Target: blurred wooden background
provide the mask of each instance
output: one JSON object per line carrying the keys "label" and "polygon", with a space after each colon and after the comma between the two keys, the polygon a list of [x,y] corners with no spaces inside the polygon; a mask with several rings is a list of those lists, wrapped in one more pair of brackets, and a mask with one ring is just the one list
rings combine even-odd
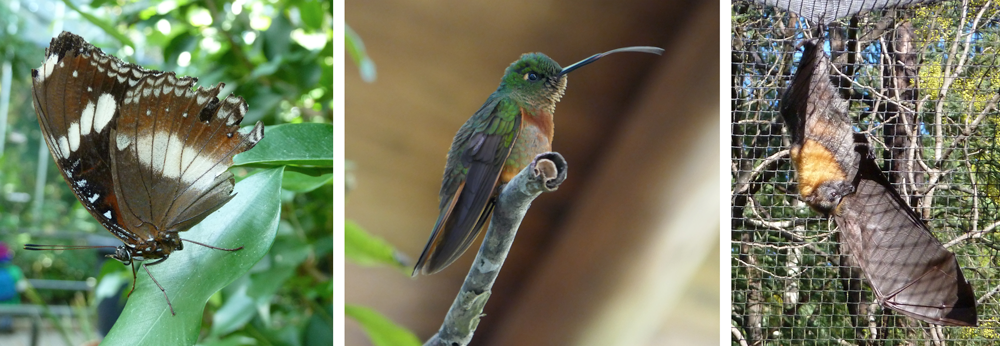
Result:
{"label": "blurred wooden background", "polygon": [[[569,163],[569,177],[557,192],[542,194],[528,211],[472,345],[715,345],[719,343],[720,126],[719,3],[694,1],[519,1],[497,2],[375,0],[346,2],[346,22],[361,36],[379,71],[375,83],[364,83],[350,61],[346,76],[346,156],[355,163],[356,187],[347,195],[346,216],[390,242],[415,260],[425,244],[437,215],[437,198],[447,150],[456,131],[498,86],[504,69],[524,52],[541,51],[565,66],[598,52],[631,45],[651,45],[666,48],[664,56],[630,53],[612,55],[570,74],[566,95],[556,109],[554,150],[562,153]],[[426,339],[437,330],[478,248],[478,242],[460,260],[439,274],[411,278],[389,269],[347,265],[346,303],[372,307]],[[347,322],[347,346],[371,344],[355,323]]]}

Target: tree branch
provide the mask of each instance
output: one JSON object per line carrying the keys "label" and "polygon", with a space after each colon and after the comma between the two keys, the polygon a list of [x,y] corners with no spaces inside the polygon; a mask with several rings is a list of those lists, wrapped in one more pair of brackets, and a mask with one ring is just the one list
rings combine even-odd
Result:
{"label": "tree branch", "polygon": [[468,345],[478,325],[485,305],[491,294],[491,290],[514,239],[517,230],[532,201],[542,193],[554,191],[566,179],[567,165],[561,154],[549,152],[538,155],[532,163],[513,178],[503,189],[497,199],[491,222],[475,260],[459,292],[447,314],[438,332],[423,345],[460,346]]}

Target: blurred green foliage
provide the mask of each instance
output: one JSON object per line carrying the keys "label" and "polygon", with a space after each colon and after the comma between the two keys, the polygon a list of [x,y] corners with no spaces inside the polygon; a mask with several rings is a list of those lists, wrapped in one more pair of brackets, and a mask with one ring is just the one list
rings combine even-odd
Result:
{"label": "blurred green foliage", "polygon": [[[13,78],[5,149],[0,157],[0,239],[16,250],[27,243],[84,245],[88,236],[112,236],[91,217],[66,186],[42,141],[32,106],[30,69],[40,66],[48,40],[29,40],[37,32],[52,33],[55,26],[81,35],[107,53],[148,68],[198,77],[201,87],[225,82],[224,94],[232,93],[245,98],[250,108],[243,125],[263,121],[269,134],[275,125],[317,123],[295,139],[332,150],[332,0],[259,0],[211,1],[165,0],[96,0],[87,5],[70,5],[62,23],[38,23],[31,20],[49,16],[54,2],[37,2],[42,7],[32,14],[23,2],[20,9],[0,5],[0,21],[7,30],[0,30],[0,62],[11,62]],[[281,197],[281,218],[273,247],[256,268],[209,300],[203,324],[202,344],[263,344],[302,345],[332,337],[332,212],[332,159],[276,163],[287,166]],[[73,251],[16,252],[14,261],[30,279],[85,280],[97,276],[101,259],[91,250]],[[252,296],[252,309],[230,321],[212,317],[217,311],[242,296]],[[38,291],[47,304],[71,304],[74,292]],[[258,170],[261,165],[251,165],[232,169],[239,179]],[[316,159],[315,150],[289,146],[287,151]],[[283,275],[266,275],[277,270]],[[131,269],[117,264],[123,272]],[[40,196],[34,192],[40,183]],[[40,165],[47,165],[39,176]]]}
{"label": "blurred green foliage", "polygon": [[[367,266],[386,266],[394,269],[405,275],[411,275],[412,265],[407,257],[392,245],[377,235],[370,233],[354,221],[349,220],[345,222],[345,258],[352,263]],[[345,316],[359,324],[375,346],[402,345],[421,345],[420,340],[410,331],[378,312],[368,307],[348,304],[345,308]],[[376,80],[375,63],[366,53],[361,37],[348,26],[345,35],[345,47],[348,56],[357,67],[363,80],[372,84]],[[348,159],[345,163],[345,193],[349,193],[355,186],[354,163]]]}
{"label": "blurred green foliage", "polygon": [[373,345],[380,346],[418,346],[422,344],[418,338],[410,331],[397,325],[393,322],[376,311],[366,307],[349,304],[345,306],[345,312],[346,316],[358,322],[369,336]]}

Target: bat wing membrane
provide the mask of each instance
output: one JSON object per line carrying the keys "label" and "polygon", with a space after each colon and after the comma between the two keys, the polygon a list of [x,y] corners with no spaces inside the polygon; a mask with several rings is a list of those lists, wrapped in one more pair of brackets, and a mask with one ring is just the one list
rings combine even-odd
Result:
{"label": "bat wing membrane", "polygon": [[935,324],[973,326],[977,324],[974,292],[964,277],[954,254],[946,250],[938,240],[892,187],[871,158],[863,158],[861,164],[856,192],[843,198],[834,218],[844,235],[847,249],[859,264],[881,303],[906,315]]}

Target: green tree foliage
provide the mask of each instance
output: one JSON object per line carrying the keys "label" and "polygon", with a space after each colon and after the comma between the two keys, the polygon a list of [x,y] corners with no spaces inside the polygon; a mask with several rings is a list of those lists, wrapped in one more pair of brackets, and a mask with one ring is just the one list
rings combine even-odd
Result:
{"label": "green tree foliage", "polygon": [[[927,6],[869,11],[837,21],[821,31],[795,15],[745,2],[735,2],[732,8],[732,171],[732,262],[733,344],[750,343],[815,345],[893,343],[921,344],[942,338],[956,344],[993,345],[1000,307],[994,293],[1000,281],[996,257],[1000,171],[998,163],[998,104],[1000,100],[999,7],[988,1],[948,1]],[[955,252],[980,301],[978,309],[980,328],[944,328],[938,336],[931,335],[927,324],[881,309],[869,290],[854,324],[849,311],[847,282],[841,278],[836,225],[809,209],[798,197],[794,172],[787,157],[788,135],[776,107],[795,70],[799,55],[795,43],[818,34],[826,38],[824,48],[842,74],[842,94],[850,101],[852,118],[874,145],[877,160],[896,187],[950,251]],[[905,118],[911,132],[893,134],[888,129]],[[901,162],[890,170],[890,156]],[[913,34],[907,39],[899,38],[908,30]],[[906,40],[912,48],[897,48]],[[896,54],[893,48],[913,55]]]}
{"label": "green tree foliage", "polygon": [[[7,30],[0,30],[0,59],[12,63],[11,103],[6,146],[0,160],[0,239],[17,249],[24,243],[83,244],[86,235],[111,236],[78,203],[46,153],[31,103],[30,69],[40,66],[48,39],[32,40],[34,33],[52,33],[53,26],[82,35],[107,53],[148,68],[199,77],[199,86],[226,83],[223,94],[229,93],[245,98],[250,108],[242,124],[265,123],[266,137],[254,150],[238,157],[234,170],[239,180],[284,167],[279,174],[282,190],[271,197],[279,203],[280,218],[272,235],[273,245],[264,247],[263,257],[247,274],[228,280],[233,282],[209,298],[204,316],[197,301],[190,307],[200,323],[194,326],[194,339],[201,344],[278,344],[279,345],[329,344],[332,338],[332,0],[98,0],[87,5],[69,1],[65,22],[39,25],[34,21],[14,18],[46,18],[45,8],[31,14],[23,2],[18,12],[0,5],[0,20]],[[15,261],[29,277],[84,281],[96,275],[98,257],[92,251],[18,252]],[[163,304],[162,297],[137,297],[147,279],[141,269],[137,293],[128,302],[141,312],[147,305]],[[48,304],[71,304],[73,294],[39,290],[41,297]],[[105,267],[129,274],[101,275],[109,280],[131,281],[131,268],[108,262]],[[124,331],[143,326],[117,324]],[[41,182],[41,195],[35,195],[35,182]],[[48,164],[41,175],[36,175],[40,164]],[[271,240],[245,239],[270,244]],[[17,30],[12,32],[7,23],[14,23]],[[173,257],[160,266],[170,267]],[[210,232],[230,232],[226,229],[212,229]]]}

